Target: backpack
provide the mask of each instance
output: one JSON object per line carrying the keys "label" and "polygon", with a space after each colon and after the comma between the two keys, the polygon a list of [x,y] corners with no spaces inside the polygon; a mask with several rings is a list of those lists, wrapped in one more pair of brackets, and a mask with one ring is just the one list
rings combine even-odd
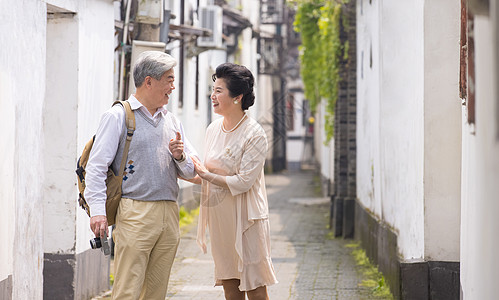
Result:
{"label": "backpack", "polygon": [[[121,189],[123,178],[123,174],[125,167],[128,152],[135,128],[135,116],[128,101],[115,101],[112,106],[119,104],[123,106],[125,110],[125,122],[127,130],[126,140],[121,163],[118,175],[115,175],[111,167],[108,168],[106,183],[107,188],[106,192],[107,196],[106,205],[106,214],[109,227],[115,223],[115,219],[119,203],[121,199]],[[84,191],[86,186],[85,181],[86,167],[93,144],[95,140],[95,134],[86,144],[81,155],[78,160],[76,172],[79,192],[78,203],[86,212],[90,217],[90,208],[84,197]]]}

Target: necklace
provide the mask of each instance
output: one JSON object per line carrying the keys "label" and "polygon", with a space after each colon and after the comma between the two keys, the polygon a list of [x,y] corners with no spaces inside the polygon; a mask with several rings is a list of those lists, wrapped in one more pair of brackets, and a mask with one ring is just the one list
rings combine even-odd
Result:
{"label": "necklace", "polygon": [[245,118],[246,117],[246,113],[244,113],[243,116],[237,124],[231,129],[230,130],[226,130],[224,125],[222,121],[221,127],[222,131],[226,133],[228,133],[232,132],[238,128],[238,127],[242,122]]}

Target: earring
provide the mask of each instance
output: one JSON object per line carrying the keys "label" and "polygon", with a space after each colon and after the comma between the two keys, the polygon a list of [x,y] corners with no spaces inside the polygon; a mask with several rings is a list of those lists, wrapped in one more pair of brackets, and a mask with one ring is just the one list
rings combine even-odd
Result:
{"label": "earring", "polygon": [[238,104],[239,102],[236,100],[234,100],[234,104]]}

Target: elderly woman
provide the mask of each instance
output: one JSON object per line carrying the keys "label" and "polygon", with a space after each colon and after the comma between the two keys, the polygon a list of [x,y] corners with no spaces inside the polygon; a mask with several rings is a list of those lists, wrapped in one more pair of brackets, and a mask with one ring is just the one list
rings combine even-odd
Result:
{"label": "elderly woman", "polygon": [[259,124],[244,112],[254,104],[254,78],[250,71],[243,66],[230,63],[226,63],[217,67],[216,72],[212,76],[214,83],[211,99],[215,113],[224,116],[210,124],[206,131],[205,144],[205,157],[204,166],[197,158],[193,159],[196,172],[202,180],[202,194],[198,230],[198,243],[206,253],[206,228],[209,229],[212,253],[215,265],[215,284],[223,286],[226,299],[245,299],[246,293],[250,300],[259,299],[268,299],[267,286],[277,283],[270,255],[270,238],[268,205],[265,187],[263,168],[267,151],[267,141],[265,132]]}

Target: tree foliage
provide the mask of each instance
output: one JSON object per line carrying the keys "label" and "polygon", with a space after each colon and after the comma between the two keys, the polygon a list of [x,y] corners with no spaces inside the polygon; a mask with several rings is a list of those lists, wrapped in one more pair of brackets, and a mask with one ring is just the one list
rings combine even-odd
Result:
{"label": "tree foliage", "polygon": [[342,5],[348,0],[297,0],[289,2],[296,7],[296,14],[294,24],[294,30],[301,34],[300,57],[300,72],[304,83],[305,97],[309,100],[312,112],[316,112],[318,103],[319,104],[323,98],[326,102],[325,124],[326,142],[329,142],[333,135],[334,129],[334,113],[335,105],[338,95],[338,88],[340,79],[339,74],[339,70],[341,61],[346,58],[348,44],[343,44],[340,38],[341,22]]}

